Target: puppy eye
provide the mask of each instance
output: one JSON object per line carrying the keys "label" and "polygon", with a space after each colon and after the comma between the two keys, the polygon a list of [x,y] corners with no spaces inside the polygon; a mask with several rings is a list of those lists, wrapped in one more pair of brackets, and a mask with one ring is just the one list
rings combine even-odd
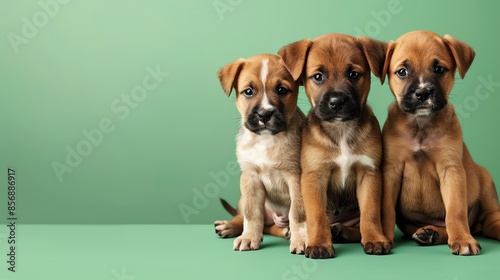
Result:
{"label": "puppy eye", "polygon": [[248,88],[241,92],[241,95],[242,93],[245,97],[249,97],[248,98],[253,96],[254,94],[254,92],[252,88]]}
{"label": "puppy eye", "polygon": [[407,75],[407,70],[404,68],[402,68],[396,71],[397,76],[401,78],[405,78]]}
{"label": "puppy eye", "polygon": [[441,76],[445,73],[447,69],[441,66],[436,66],[434,70],[434,71],[437,75]]}
{"label": "puppy eye", "polygon": [[315,82],[320,83],[323,81],[323,75],[321,73],[317,73],[312,76],[312,77]]}
{"label": "puppy eye", "polygon": [[349,79],[354,80],[358,80],[360,78],[361,74],[359,72],[351,71],[349,74]]}
{"label": "puppy eye", "polygon": [[278,90],[276,90],[278,95],[286,95],[289,91],[289,90],[281,86],[276,89]]}

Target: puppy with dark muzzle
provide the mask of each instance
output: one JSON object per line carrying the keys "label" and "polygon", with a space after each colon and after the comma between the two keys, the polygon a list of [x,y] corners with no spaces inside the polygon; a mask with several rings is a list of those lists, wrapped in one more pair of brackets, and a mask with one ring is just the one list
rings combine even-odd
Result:
{"label": "puppy with dark muzzle", "polygon": [[236,105],[241,115],[241,126],[237,139],[237,159],[242,171],[240,179],[241,197],[239,204],[239,213],[231,210],[235,216],[232,221],[215,221],[216,232],[223,237],[241,235],[234,241],[233,248],[242,251],[259,249],[264,230],[277,236],[288,237],[288,224],[290,232],[290,252],[299,254],[303,253],[307,236],[305,218],[300,189],[300,156],[301,132],[305,122],[305,116],[297,106],[298,92],[298,85],[287,70],[279,57],[275,55],[260,55],[245,59],[240,59],[222,68],[218,74],[224,92],[229,96],[233,88],[237,91]]}
{"label": "puppy with dark muzzle", "polygon": [[381,78],[382,83],[387,73],[391,90],[397,101],[389,106],[388,116],[383,129],[384,155],[384,179],[383,228],[388,237],[393,241],[395,221],[406,236],[411,236],[419,245],[429,245],[447,243],[453,254],[466,255],[478,255],[481,249],[477,241],[472,237],[471,232],[482,232],[485,236],[500,240],[500,210],[497,193],[491,176],[486,169],[475,163],[463,141],[461,127],[452,105],[447,100],[455,80],[455,70],[463,79],[476,54],[468,45],[447,35],[443,37],[428,31],[415,31],[403,35],[394,42],[389,42],[384,69]]}
{"label": "puppy with dark muzzle", "polygon": [[390,252],[391,246],[387,238],[383,235],[380,218],[380,210],[382,187],[382,176],[380,167],[382,156],[381,134],[379,124],[371,109],[366,103],[370,87],[371,71],[377,76],[381,75],[386,49],[386,43],[363,37],[358,38],[341,34],[327,34],[312,40],[307,39],[293,43],[281,49],[279,53],[294,79],[302,82],[309,100],[312,105],[302,137],[301,166],[302,170],[301,185],[307,222],[308,240],[305,255],[312,258],[327,258],[334,257],[332,241],[361,242],[366,254],[385,254]]}

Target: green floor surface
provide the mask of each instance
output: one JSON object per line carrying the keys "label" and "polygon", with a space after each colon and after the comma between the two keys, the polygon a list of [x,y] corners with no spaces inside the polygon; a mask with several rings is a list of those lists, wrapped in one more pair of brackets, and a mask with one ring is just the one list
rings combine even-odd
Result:
{"label": "green floor surface", "polygon": [[[0,280],[59,280],[142,280],[165,279],[318,279],[435,279],[448,280],[471,279],[498,279],[500,262],[500,242],[481,237],[477,238],[483,248],[481,255],[472,257],[455,256],[451,254],[447,246],[420,247],[409,240],[403,240],[399,234],[392,254],[385,256],[372,256],[364,254],[359,244],[335,244],[337,256],[333,259],[321,260],[310,260],[301,255],[293,255],[288,252],[288,241],[265,235],[261,250],[248,252],[239,252],[231,250],[233,239],[220,239],[214,232],[213,225],[18,225],[16,237],[16,272],[8,271],[9,264],[3,260],[0,266]],[[1,254],[7,260],[6,244],[7,235],[0,236]]]}

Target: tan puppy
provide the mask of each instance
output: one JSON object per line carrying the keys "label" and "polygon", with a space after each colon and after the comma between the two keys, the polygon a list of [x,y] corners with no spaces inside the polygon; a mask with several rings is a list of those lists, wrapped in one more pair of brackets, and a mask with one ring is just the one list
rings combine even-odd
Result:
{"label": "tan puppy", "polygon": [[379,124],[371,109],[366,103],[370,87],[370,70],[377,76],[381,75],[386,48],[386,43],[363,37],[357,38],[341,34],[327,34],[312,40],[307,39],[285,46],[279,52],[293,78],[302,82],[312,106],[302,137],[301,165],[302,169],[301,185],[307,219],[308,239],[305,255],[312,258],[327,258],[335,256],[332,244],[332,231],[334,241],[361,242],[367,254],[382,254],[389,253],[391,248],[389,241],[383,235],[380,219],[380,210],[382,186],[380,165],[382,156],[381,134]]}
{"label": "tan puppy", "polygon": [[468,255],[478,255],[481,248],[476,240],[471,236],[470,227],[491,238],[500,239],[500,210],[496,190],[490,174],[482,167],[474,163],[463,141],[461,127],[453,107],[447,101],[455,80],[455,72],[457,68],[462,79],[473,61],[475,53],[468,45],[447,35],[443,37],[428,31],[413,31],[402,36],[394,42],[389,43],[384,71],[381,77],[382,83],[387,72],[391,89],[397,101],[390,105],[388,116],[383,129],[384,151],[384,186],[383,227],[388,237],[392,240],[394,236],[394,228],[396,217],[395,209],[397,205],[397,223],[400,229],[421,245],[448,243],[453,254]]}
{"label": "tan puppy", "polygon": [[[234,249],[242,251],[259,249],[262,237],[265,221],[273,221],[273,217],[266,217],[266,209],[271,210],[275,223],[290,221],[290,252],[299,254],[303,253],[307,236],[305,218],[300,189],[300,154],[301,132],[306,118],[297,106],[298,86],[277,55],[259,55],[246,59],[240,59],[222,68],[218,74],[224,92],[229,96],[233,88],[237,89],[236,105],[241,115],[241,126],[237,139],[237,157],[242,173],[240,179],[241,197],[239,207],[243,215],[243,232],[234,242]],[[242,224],[237,215],[231,223],[216,223],[216,229],[222,233],[227,227],[237,227]]]}

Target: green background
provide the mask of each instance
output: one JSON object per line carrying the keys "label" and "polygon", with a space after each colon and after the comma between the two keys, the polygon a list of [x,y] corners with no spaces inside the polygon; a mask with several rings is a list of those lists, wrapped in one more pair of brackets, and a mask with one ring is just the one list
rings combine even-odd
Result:
{"label": "green background", "polygon": [[[0,185],[4,191],[7,184],[7,167],[17,170],[18,200],[17,217],[25,224],[206,224],[228,216],[217,201],[220,196],[235,204],[239,198],[238,173],[235,169],[235,137],[239,124],[239,116],[234,103],[234,96],[225,97],[216,76],[218,69],[238,58],[264,53],[275,53],[284,45],[305,38],[314,38],[324,33],[335,32],[367,36],[388,41],[414,29],[429,29],[442,35],[449,34],[470,44],[478,54],[464,81],[458,79],[451,95],[451,103],[469,108],[460,118],[467,144],[475,160],[489,169],[496,181],[500,183],[498,111],[500,84],[480,88],[481,101],[474,94],[482,79],[500,81],[498,47],[498,3],[491,1],[256,1],[235,0],[205,1],[122,1],[74,0],[48,8],[52,16],[36,1],[1,1],[0,16],[0,165]],[[69,152],[89,142],[82,131],[95,132],[103,121],[113,128],[91,145],[92,150],[59,179],[53,167],[54,161],[64,165]],[[388,104],[394,100],[387,85],[373,78],[369,101],[381,123],[385,121]],[[145,92],[140,102],[129,105],[122,100],[142,85],[151,68],[165,73],[156,87]],[[6,191],[0,192],[0,220],[6,220]],[[310,107],[303,91],[298,104],[306,112]],[[11,42],[12,34],[26,38],[19,46]],[[210,174],[216,174],[227,182],[219,182]],[[180,209],[192,212],[183,216]]]}
{"label": "green background", "polygon": [[[222,240],[213,233],[213,220],[230,218],[217,201],[222,196],[235,205],[239,197],[239,174],[235,161],[235,139],[240,120],[232,97],[225,97],[216,76],[218,69],[238,58],[264,53],[275,53],[285,44],[331,32],[366,35],[386,42],[414,29],[428,29],[443,35],[447,33],[470,44],[477,52],[476,58],[464,81],[458,78],[450,99],[453,104],[464,107],[465,112],[459,115],[467,144],[475,160],[489,169],[496,181],[500,182],[500,167],[496,162],[500,137],[497,110],[500,97],[500,57],[498,53],[498,11],[500,4],[493,1],[427,1],[408,0],[356,1],[166,0],[124,1],[81,0],[55,2],[51,0],[16,1],[0,0],[0,173],[0,224],[7,223],[7,168],[15,168],[17,185],[17,273],[8,272],[6,263],[8,227],[0,226],[0,280],[67,279],[147,280],[154,279],[368,279],[496,279],[500,251],[497,241],[479,237],[483,250],[479,257],[457,257],[450,254],[447,246],[420,247],[398,235],[392,255],[383,257],[366,256],[359,244],[336,244],[337,258],[317,262],[289,254],[287,240],[266,236],[260,251],[243,253],[231,251],[233,239]],[[385,121],[388,105],[393,99],[388,86],[373,78],[369,101],[381,123]],[[73,164],[58,179],[53,164],[67,165],[68,153]],[[309,110],[309,103],[302,91],[298,105],[305,111]],[[72,153],[79,148],[86,154],[78,160]],[[484,80],[492,80],[488,88],[484,86]],[[151,79],[151,71],[161,72]],[[183,216],[180,209],[191,212]],[[303,274],[294,273],[300,267]]]}

